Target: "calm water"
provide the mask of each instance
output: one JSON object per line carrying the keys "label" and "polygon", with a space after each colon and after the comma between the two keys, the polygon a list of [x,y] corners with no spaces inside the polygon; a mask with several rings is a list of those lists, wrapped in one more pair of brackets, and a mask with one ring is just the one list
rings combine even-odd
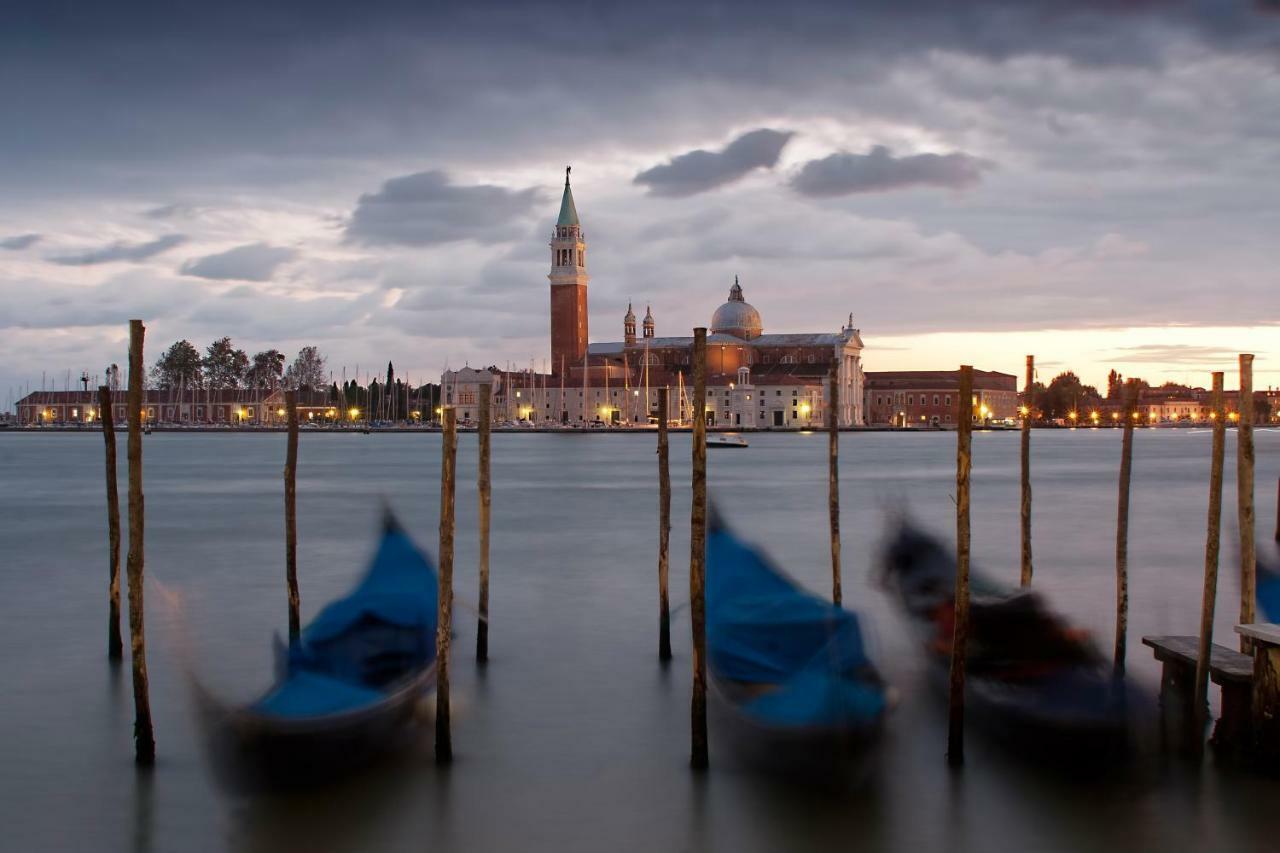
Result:
{"label": "calm water", "polygon": [[[228,697],[250,698],[270,679],[270,634],[285,627],[280,435],[157,434],[145,439],[149,658],[159,761],[155,774],[138,776],[132,767],[129,677],[107,666],[105,525],[100,435],[0,435],[0,523],[6,555],[0,573],[0,846],[7,850],[763,850],[832,848],[874,850],[1276,850],[1280,845],[1280,784],[1207,764],[1202,770],[1174,760],[1119,778],[1076,780],[1033,766],[972,731],[963,773],[946,772],[944,724],[899,616],[868,577],[884,507],[906,501],[919,519],[949,537],[953,528],[954,436],[875,433],[842,437],[842,493],[846,602],[862,611],[882,668],[903,691],[874,771],[856,783],[815,785],[774,778],[740,762],[713,729],[711,772],[700,777],[688,772],[688,612],[679,608],[672,623],[676,659],[667,671],[656,663],[656,469],[653,436],[499,435],[494,441],[491,664],[483,673],[473,665],[475,586],[475,437],[460,439],[453,766],[434,767],[428,734],[417,751],[336,787],[303,795],[240,799],[221,792],[206,766],[176,652],[177,618],[163,591],[180,602],[202,676]],[[438,527],[438,435],[303,435],[299,478],[300,572],[304,620],[353,582],[372,547],[380,499],[386,497],[432,552]],[[1164,430],[1137,434],[1131,544],[1130,669],[1154,690],[1158,674],[1141,634],[1192,631],[1198,620],[1207,486],[1208,431]],[[1034,436],[1036,584],[1110,647],[1118,432],[1041,431]],[[711,491],[737,524],[814,590],[829,590],[824,435],[759,435],[748,450],[710,454]],[[975,435],[974,547],[977,565],[1013,581],[1018,575],[1017,434]],[[674,436],[672,590],[677,606],[687,600],[688,438]],[[1257,432],[1260,529],[1269,539],[1280,472],[1280,432]],[[1216,632],[1228,645],[1239,592],[1227,544]],[[1234,479],[1227,477],[1224,542],[1234,539]]]}

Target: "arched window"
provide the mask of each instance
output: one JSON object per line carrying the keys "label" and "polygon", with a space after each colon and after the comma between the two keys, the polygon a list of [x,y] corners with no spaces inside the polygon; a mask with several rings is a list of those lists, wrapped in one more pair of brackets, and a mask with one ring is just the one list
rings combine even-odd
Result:
{"label": "arched window", "polygon": [[644,358],[644,364],[651,366],[661,366],[662,360],[659,354],[655,353],[648,353]]}
{"label": "arched window", "polygon": [[789,365],[796,364],[796,357],[792,354],[784,354],[780,359],[780,364]]}

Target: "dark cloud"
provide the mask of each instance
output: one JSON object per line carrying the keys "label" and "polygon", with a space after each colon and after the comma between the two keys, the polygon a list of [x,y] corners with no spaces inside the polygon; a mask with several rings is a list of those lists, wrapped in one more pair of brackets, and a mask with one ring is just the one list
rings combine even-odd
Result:
{"label": "dark cloud", "polygon": [[27,248],[39,241],[42,235],[32,233],[5,238],[0,238],[0,249],[11,250],[19,250]]}
{"label": "dark cloud", "polygon": [[1110,352],[1109,358],[1118,361],[1132,363],[1149,363],[1187,365],[1198,366],[1210,363],[1236,361],[1239,351],[1226,347],[1205,346],[1178,344],[1148,344],[1142,345],[1116,348]]}
{"label": "dark cloud", "polygon": [[174,234],[164,236],[148,242],[138,243],[116,242],[100,248],[77,253],[55,256],[48,259],[54,263],[73,266],[93,265],[121,261],[137,262],[152,257],[184,243],[188,240],[185,235]]}
{"label": "dark cloud", "polygon": [[791,187],[801,194],[813,197],[829,197],[860,193],[881,192],[919,186],[929,186],[961,190],[980,182],[983,171],[991,168],[991,162],[959,152],[942,155],[930,153],[897,157],[884,145],[876,145],[866,155],[841,152],[805,163],[791,181]]}
{"label": "dark cloud", "polygon": [[184,274],[209,279],[224,280],[269,281],[279,265],[296,258],[296,250],[284,247],[275,247],[265,243],[256,243],[241,246],[219,253],[191,260],[183,264],[181,270]]}
{"label": "dark cloud", "polygon": [[199,211],[198,209],[189,205],[178,203],[171,203],[164,205],[153,207],[143,211],[141,215],[149,219],[164,220],[189,216]]}
{"label": "dark cloud", "polygon": [[772,168],[777,162],[784,147],[794,134],[770,129],[758,129],[739,136],[720,151],[715,152],[699,149],[675,156],[668,163],[645,170],[635,176],[634,183],[647,187],[650,194],[671,197],[684,197],[707,191],[740,179],[757,168]]}
{"label": "dark cloud", "polygon": [[361,195],[345,234],[349,241],[371,245],[386,244],[422,246],[465,240],[487,243],[502,242],[525,232],[518,224],[533,212],[542,195],[537,188],[515,190],[493,185],[456,185],[444,171],[434,170],[389,179],[378,192]]}

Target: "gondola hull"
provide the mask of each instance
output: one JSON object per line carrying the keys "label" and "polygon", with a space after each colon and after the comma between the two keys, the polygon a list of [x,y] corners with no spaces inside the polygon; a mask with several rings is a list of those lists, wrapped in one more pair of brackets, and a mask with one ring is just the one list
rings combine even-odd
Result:
{"label": "gondola hull", "polygon": [[420,705],[436,682],[434,665],[387,693],[384,700],[352,711],[309,718],[284,718],[255,711],[253,706],[236,707],[223,704],[198,684],[195,690],[210,755],[220,780],[235,788],[245,790],[324,785],[412,742],[419,729]]}
{"label": "gondola hull", "polygon": [[783,725],[771,724],[752,715],[744,706],[746,697],[741,686],[718,678],[712,673],[709,679],[709,709],[714,737],[732,750],[738,761],[748,766],[810,779],[819,779],[868,769],[868,761],[877,751],[883,730],[883,717],[859,724],[825,725]]}
{"label": "gondola hull", "polygon": [[[1029,749],[1040,755],[1085,760],[1114,757],[1129,747],[1134,715],[1146,706],[1143,697],[1122,677],[1116,678],[1110,666],[1082,635],[1045,610],[1033,593],[1001,590],[977,578],[971,603],[971,632],[987,633],[976,652],[971,641],[965,684],[966,719],[1020,750]],[[928,660],[928,681],[943,700],[949,694],[951,614],[955,563],[927,535],[905,527],[885,551],[885,578],[913,626]],[[1037,631],[1043,643],[1057,652],[1045,652],[1038,646]]]}

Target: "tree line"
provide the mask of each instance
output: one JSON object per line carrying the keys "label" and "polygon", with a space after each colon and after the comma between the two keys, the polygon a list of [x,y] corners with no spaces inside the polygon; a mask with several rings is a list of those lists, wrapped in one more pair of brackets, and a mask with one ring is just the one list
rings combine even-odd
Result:
{"label": "tree line", "polygon": [[[1081,416],[1106,404],[1122,404],[1126,386],[1133,385],[1140,396],[1143,392],[1154,391],[1163,396],[1191,398],[1204,393],[1204,389],[1191,387],[1177,382],[1166,382],[1158,386],[1153,386],[1144,379],[1133,377],[1127,379],[1114,369],[1108,373],[1106,395],[1102,395],[1096,387],[1084,384],[1073,371],[1065,371],[1052,379],[1047,385],[1037,382],[1032,385],[1032,407],[1041,419],[1066,419],[1075,411]],[[1269,415],[1270,407],[1265,400],[1255,400],[1255,409],[1262,407],[1262,416]]]}
{"label": "tree line", "polygon": [[322,390],[329,384],[325,369],[326,359],[315,346],[304,346],[291,363],[279,350],[273,348],[256,353],[250,358],[244,350],[235,347],[229,337],[223,337],[209,344],[203,355],[189,340],[178,340],[163,352],[151,370],[152,386],[162,389],[252,389],[275,390],[280,389]]}

